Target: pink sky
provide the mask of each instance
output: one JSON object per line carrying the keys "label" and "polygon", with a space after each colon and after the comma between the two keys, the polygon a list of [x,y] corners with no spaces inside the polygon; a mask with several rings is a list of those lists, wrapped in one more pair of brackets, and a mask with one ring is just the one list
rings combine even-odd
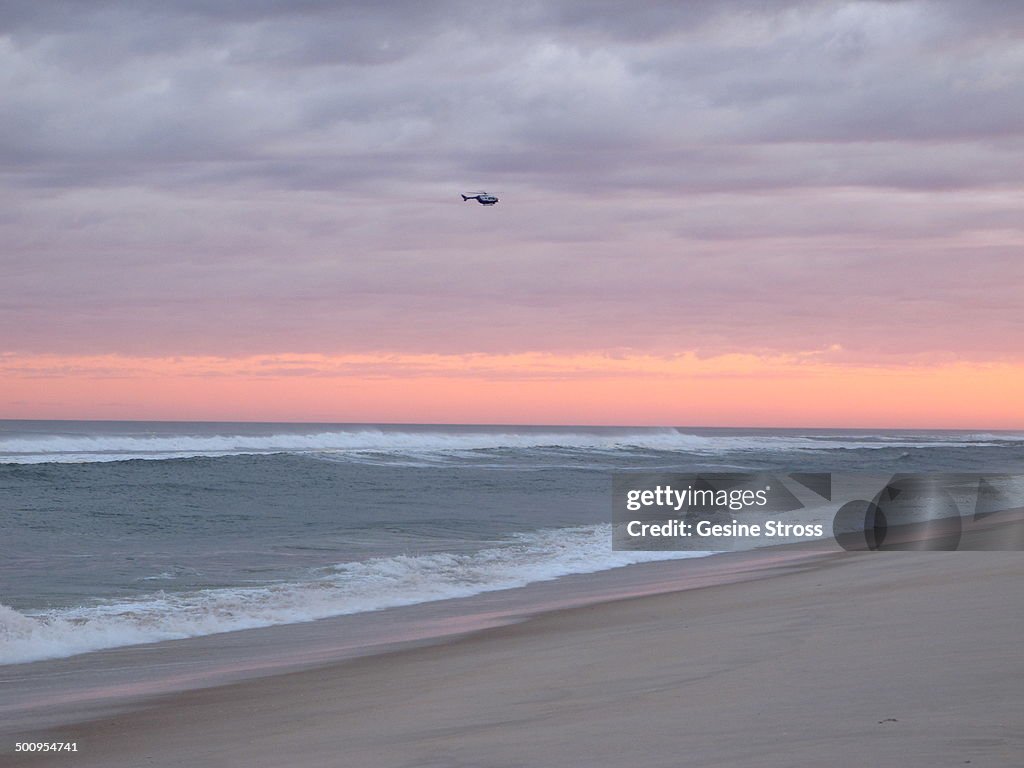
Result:
{"label": "pink sky", "polygon": [[[899,2],[652,2],[633,7],[569,0],[501,7],[465,1],[367,4],[355,12],[336,4],[111,1],[78,13],[72,26],[59,6],[18,4],[0,32],[0,244],[0,418],[117,418],[1021,428],[1024,385],[1024,110],[1024,5]],[[502,199],[493,209],[462,201],[459,194],[485,188]]]}
{"label": "pink sky", "polygon": [[0,393],[14,418],[321,421],[330,422],[579,424],[949,428],[1020,429],[1024,424],[1024,365],[947,364],[891,367],[836,365],[811,358],[763,358],[747,355],[697,357],[515,355],[511,356],[353,356],[348,358],[302,355],[285,357],[140,359],[112,356],[84,358],[0,358]]}

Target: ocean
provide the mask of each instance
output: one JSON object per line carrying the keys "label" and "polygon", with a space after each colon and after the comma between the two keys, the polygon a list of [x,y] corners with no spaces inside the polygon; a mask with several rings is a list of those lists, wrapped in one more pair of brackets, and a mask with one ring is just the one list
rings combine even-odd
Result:
{"label": "ocean", "polygon": [[300,622],[473,595],[660,559],[702,556],[702,552],[617,552],[611,550],[610,495],[612,475],[628,471],[780,471],[829,472],[1019,471],[1024,464],[1024,434],[921,431],[810,430],[322,424],[0,421],[0,664],[14,664],[110,648]]}

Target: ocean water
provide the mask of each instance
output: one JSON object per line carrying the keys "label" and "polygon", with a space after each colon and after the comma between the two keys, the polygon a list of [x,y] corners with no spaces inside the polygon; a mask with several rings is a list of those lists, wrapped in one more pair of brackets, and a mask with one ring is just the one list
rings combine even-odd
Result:
{"label": "ocean water", "polygon": [[657,559],[699,556],[704,553],[611,551],[609,523],[611,475],[623,471],[1020,471],[1024,463],[1024,434],[912,431],[776,430],[386,425],[0,421],[0,665],[60,657],[106,648],[304,621],[469,595]]}

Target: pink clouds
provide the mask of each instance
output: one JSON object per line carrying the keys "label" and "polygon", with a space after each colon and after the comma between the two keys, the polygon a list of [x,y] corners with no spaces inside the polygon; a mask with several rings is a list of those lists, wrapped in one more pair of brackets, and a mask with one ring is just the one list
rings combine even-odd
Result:
{"label": "pink clouds", "polygon": [[[74,25],[44,4],[15,2],[0,27],[0,322],[0,349],[28,366],[50,354],[47,380],[88,358],[98,367],[64,372],[89,382],[98,404],[101,359],[123,361],[134,377],[168,364],[181,382],[200,376],[224,384],[231,365],[243,380],[337,379],[357,388],[377,380],[497,382],[518,379],[584,382],[594,394],[618,376],[646,379],[650,360],[758,360],[746,376],[776,378],[779,364],[821,349],[815,363],[852,372],[906,369],[907,381],[970,363],[984,380],[1024,362],[1024,221],[1019,180],[1024,172],[1024,66],[1019,43],[1024,16],[1013,4],[794,2],[645,3],[625,14],[610,4],[565,0],[483,8],[476,2],[357,4],[313,3],[111,2],[81,11]],[[495,209],[463,206],[457,194],[483,187],[502,197]],[[664,381],[707,378],[705,369],[683,366]],[[576,360],[604,360],[597,368],[567,373]],[[686,416],[665,394],[666,420]],[[397,400],[365,407],[396,414]],[[531,411],[564,421],[538,400]]]}

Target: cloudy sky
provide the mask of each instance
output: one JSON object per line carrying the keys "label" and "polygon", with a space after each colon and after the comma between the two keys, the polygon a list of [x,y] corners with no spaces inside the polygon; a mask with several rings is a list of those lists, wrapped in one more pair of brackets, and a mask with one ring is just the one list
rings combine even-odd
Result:
{"label": "cloudy sky", "polygon": [[[1024,3],[995,0],[856,2],[530,2],[249,0],[5,0],[0,21],[0,381],[0,417],[257,418],[428,421],[1024,426],[1024,406],[1005,395],[1024,387]],[[458,196],[484,189],[502,198],[488,209]]]}

